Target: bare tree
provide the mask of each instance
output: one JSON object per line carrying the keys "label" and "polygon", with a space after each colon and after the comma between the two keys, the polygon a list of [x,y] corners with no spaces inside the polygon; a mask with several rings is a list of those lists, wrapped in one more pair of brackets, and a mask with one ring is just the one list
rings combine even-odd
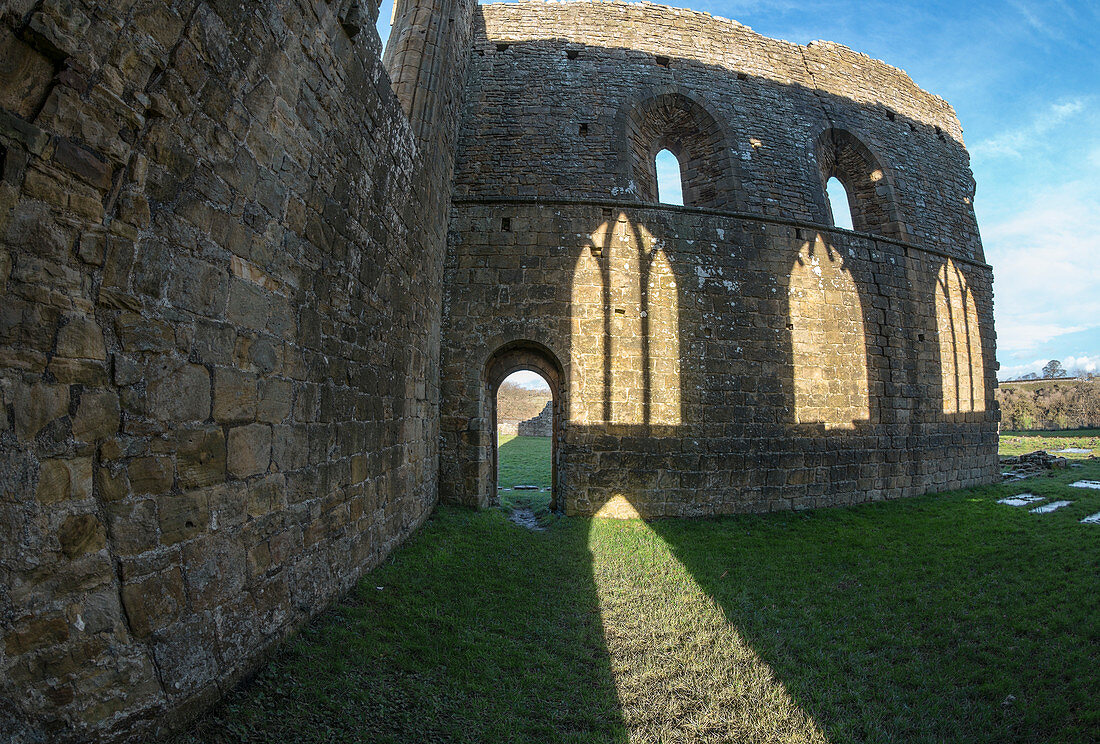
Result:
{"label": "bare tree", "polygon": [[1064,378],[1068,375],[1059,360],[1050,360],[1042,369],[1044,379]]}

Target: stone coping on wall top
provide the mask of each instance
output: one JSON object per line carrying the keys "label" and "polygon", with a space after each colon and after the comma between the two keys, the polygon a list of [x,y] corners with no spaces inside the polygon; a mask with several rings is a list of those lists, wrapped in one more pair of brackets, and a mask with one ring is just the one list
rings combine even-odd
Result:
{"label": "stone coping on wall top", "polygon": [[553,207],[558,206],[578,206],[652,210],[686,214],[704,214],[756,222],[788,226],[867,239],[896,246],[907,251],[912,250],[965,263],[984,270],[992,271],[992,266],[984,262],[959,254],[909,243],[880,235],[855,231],[817,223],[718,209],[633,201],[628,202],[604,199],[519,197],[465,197],[452,200],[452,206],[505,204]]}
{"label": "stone coping on wall top", "polygon": [[[705,11],[640,0],[514,0],[510,2],[499,2],[479,3],[478,11],[482,13],[499,14],[524,14],[526,6],[568,6],[569,13],[579,15],[586,10],[585,6],[593,6],[600,10],[602,6],[611,6],[625,10],[654,11],[671,15],[690,16],[713,21],[720,26],[724,25],[734,31],[742,30],[762,39],[793,48],[826,48],[860,57],[900,75],[914,87],[954,111],[949,102],[941,96],[921,88],[904,69],[838,42],[819,39],[802,44],[781,38],[769,36],[737,20]],[[488,37],[488,27],[475,31],[487,40],[494,40],[498,37]],[[546,39],[543,34],[530,39]],[[521,40],[520,36],[510,36],[509,39]]]}

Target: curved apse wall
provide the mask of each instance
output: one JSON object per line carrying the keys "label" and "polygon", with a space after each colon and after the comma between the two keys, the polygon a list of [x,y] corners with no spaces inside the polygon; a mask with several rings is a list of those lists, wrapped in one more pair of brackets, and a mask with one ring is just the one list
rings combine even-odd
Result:
{"label": "curved apse wall", "polygon": [[[973,184],[958,122],[946,102],[920,90],[900,71],[834,44],[797,45],[767,39],[734,22],[645,3],[525,3],[482,6],[467,81],[445,276],[443,347],[441,355],[443,498],[475,505],[494,500],[492,474],[483,466],[491,417],[480,397],[487,356],[502,344],[527,339],[552,350],[564,367],[559,483],[565,511],[616,516],[705,514],[804,507],[909,495],[993,480],[996,475],[996,413],[987,394],[994,387],[991,269],[985,264],[971,206]],[[686,208],[654,205],[649,158],[666,146],[682,161]],[[834,174],[846,181],[864,218],[857,233],[830,228],[823,184]],[[970,323],[957,332],[944,310],[957,306]],[[966,405],[948,404],[966,378]]]}

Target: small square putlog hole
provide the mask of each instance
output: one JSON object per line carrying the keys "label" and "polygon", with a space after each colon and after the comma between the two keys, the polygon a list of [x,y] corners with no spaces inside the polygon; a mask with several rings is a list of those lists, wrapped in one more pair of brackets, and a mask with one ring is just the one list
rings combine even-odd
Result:
{"label": "small square putlog hole", "polygon": [[579,56],[579,50],[572,49],[568,49],[566,52],[567,59],[572,60],[576,60]]}
{"label": "small square putlog hole", "polygon": [[505,232],[511,231],[511,221],[510,217],[501,217],[501,230]]}
{"label": "small square putlog hole", "polygon": [[657,65],[664,68],[669,68],[670,64],[670,57],[657,55],[655,59]]}
{"label": "small square putlog hole", "polygon": [[581,136],[587,136],[589,129],[587,123],[581,123],[579,126],[578,131]]}

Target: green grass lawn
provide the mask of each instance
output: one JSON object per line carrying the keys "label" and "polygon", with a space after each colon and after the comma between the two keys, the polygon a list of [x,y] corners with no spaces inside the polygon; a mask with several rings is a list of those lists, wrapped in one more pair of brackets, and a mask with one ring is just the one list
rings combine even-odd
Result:
{"label": "green grass lawn", "polygon": [[[511,525],[501,510],[473,511],[442,506],[416,535],[346,597],[282,647],[261,673],[181,739],[186,742],[1093,742],[1100,740],[1100,527],[1078,521],[1100,510],[1100,491],[1067,488],[1073,479],[1100,479],[1100,464],[1093,462],[1045,477],[945,494],[846,508],[705,520],[616,521],[564,518],[537,533]],[[997,503],[997,498],[1026,491],[1075,502],[1046,516]]]}
{"label": "green grass lawn", "polygon": [[1092,455],[1100,458],[1100,429],[1080,429],[1078,430],[1068,430],[1006,431],[1001,434],[999,447],[1001,455],[1018,455],[1040,450],[1051,452],[1069,447],[1091,450],[1085,453],[1064,453],[1065,457],[1072,459],[1085,459]]}
{"label": "green grass lawn", "polygon": [[[548,490],[551,486],[551,469],[552,441],[550,437],[503,435],[498,438],[498,493],[502,507],[509,509],[527,507],[538,513],[548,510],[552,495]],[[531,485],[539,487],[540,491],[513,491],[516,485]]]}

